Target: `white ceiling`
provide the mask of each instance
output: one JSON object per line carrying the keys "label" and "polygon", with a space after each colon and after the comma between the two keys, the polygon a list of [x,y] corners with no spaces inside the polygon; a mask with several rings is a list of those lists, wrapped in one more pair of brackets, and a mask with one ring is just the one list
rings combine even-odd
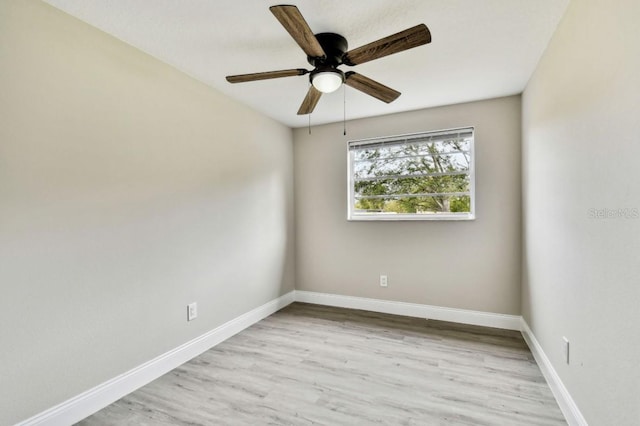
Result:
{"label": "white ceiling", "polygon": [[[521,93],[537,64],[570,0],[296,0],[290,3],[297,6],[314,32],[336,32],[347,38],[351,49],[424,22],[431,31],[433,43],[353,67],[358,72],[403,93],[394,103],[387,104],[353,89],[346,87],[346,119],[366,117],[503,96]],[[290,127],[305,127],[309,117],[295,115],[308,89],[308,77],[304,76],[235,84],[226,83],[226,75],[296,68],[312,68],[306,61],[306,56],[267,8],[277,1],[244,0],[43,0],[48,3],[110,34]],[[343,120],[343,90],[323,96],[311,117],[312,125]]]}

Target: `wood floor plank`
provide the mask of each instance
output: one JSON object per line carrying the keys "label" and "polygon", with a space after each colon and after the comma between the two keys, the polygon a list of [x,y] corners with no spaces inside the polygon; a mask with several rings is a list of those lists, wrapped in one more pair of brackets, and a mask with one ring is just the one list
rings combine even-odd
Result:
{"label": "wood floor plank", "polygon": [[567,425],[528,347],[518,332],[308,304],[295,303],[258,323],[79,423],[83,426],[123,425],[498,425],[546,426]]}

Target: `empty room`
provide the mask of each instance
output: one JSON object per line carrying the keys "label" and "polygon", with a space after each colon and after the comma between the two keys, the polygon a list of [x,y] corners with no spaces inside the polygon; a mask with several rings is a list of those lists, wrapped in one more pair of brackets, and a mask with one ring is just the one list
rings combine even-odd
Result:
{"label": "empty room", "polygon": [[640,426],[640,44],[640,0],[325,0],[282,3],[253,0],[0,0],[0,426],[129,425],[543,425]]}

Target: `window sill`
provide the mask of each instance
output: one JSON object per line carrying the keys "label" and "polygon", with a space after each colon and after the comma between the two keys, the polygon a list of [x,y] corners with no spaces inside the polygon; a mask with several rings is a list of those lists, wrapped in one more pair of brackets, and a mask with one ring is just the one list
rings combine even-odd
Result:
{"label": "window sill", "polygon": [[409,214],[383,214],[367,215],[361,214],[359,215],[351,215],[347,217],[347,221],[468,221],[475,220],[475,214],[470,214],[455,215],[447,214],[427,214],[423,215]]}

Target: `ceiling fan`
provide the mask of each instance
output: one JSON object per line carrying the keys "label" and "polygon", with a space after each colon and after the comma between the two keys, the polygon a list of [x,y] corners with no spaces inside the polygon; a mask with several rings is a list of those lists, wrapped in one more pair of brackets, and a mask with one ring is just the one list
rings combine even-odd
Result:
{"label": "ceiling fan", "polygon": [[426,25],[421,24],[349,51],[347,41],[343,36],[333,33],[324,33],[314,34],[296,6],[290,5],[270,6],[270,10],[306,54],[308,62],[314,67],[311,71],[302,68],[228,76],[226,80],[231,83],[237,83],[310,74],[310,88],[298,111],[298,115],[311,114],[323,93],[330,93],[338,89],[343,83],[387,103],[394,101],[401,93],[367,77],[352,71],[344,72],[337,68],[341,65],[353,66],[426,44],[431,42],[431,35]]}

